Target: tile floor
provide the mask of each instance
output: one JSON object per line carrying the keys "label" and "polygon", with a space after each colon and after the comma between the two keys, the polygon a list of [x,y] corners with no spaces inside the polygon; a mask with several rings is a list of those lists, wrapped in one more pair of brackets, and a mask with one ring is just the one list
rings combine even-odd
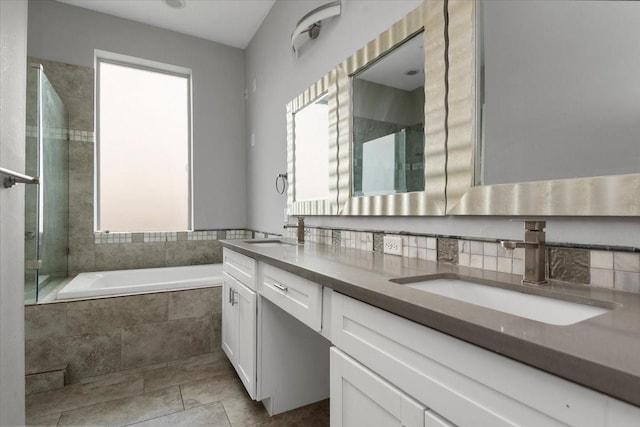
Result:
{"label": "tile floor", "polygon": [[181,361],[168,363],[86,379],[62,389],[27,395],[26,404],[27,425],[32,426],[190,426],[242,427],[257,426],[329,426],[329,399],[272,417],[268,415],[262,404],[251,400],[223,352],[216,352]]}

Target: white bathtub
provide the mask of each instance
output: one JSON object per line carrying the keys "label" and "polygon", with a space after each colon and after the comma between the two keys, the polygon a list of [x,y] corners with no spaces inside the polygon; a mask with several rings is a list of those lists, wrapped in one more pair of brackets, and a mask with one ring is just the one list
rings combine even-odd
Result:
{"label": "white bathtub", "polygon": [[192,288],[222,286],[222,264],[208,264],[192,266],[109,271],[80,273],[58,292],[56,299],[61,300],[67,299],[88,298],[105,296],[135,294],[140,293],[175,290]]}

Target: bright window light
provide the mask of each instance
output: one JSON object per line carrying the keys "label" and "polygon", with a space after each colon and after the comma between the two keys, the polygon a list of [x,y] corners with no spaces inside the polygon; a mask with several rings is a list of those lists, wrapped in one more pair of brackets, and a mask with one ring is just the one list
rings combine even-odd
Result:
{"label": "bright window light", "polygon": [[128,232],[157,231],[177,231],[190,229],[190,76],[119,63],[114,63],[98,59],[98,75],[97,106],[98,110],[97,187],[97,229],[101,231]]}
{"label": "bright window light", "polygon": [[295,201],[321,200],[329,197],[329,180],[328,176],[329,162],[329,137],[328,133],[329,125],[329,109],[326,95],[320,99],[302,109],[294,114],[294,141]]}

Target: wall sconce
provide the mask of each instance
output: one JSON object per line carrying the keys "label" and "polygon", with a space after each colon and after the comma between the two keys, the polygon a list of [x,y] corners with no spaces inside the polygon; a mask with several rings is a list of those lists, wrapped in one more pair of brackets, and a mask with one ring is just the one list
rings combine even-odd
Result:
{"label": "wall sconce", "polygon": [[297,55],[300,47],[311,39],[315,39],[319,36],[322,22],[327,19],[341,14],[341,0],[336,0],[325,4],[311,11],[301,18],[296,25],[291,37],[291,45],[293,52]]}

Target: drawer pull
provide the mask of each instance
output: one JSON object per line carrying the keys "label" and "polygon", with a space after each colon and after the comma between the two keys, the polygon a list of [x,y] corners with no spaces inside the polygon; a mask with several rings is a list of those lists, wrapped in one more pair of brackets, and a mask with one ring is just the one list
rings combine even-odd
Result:
{"label": "drawer pull", "polygon": [[288,292],[288,287],[284,285],[280,284],[276,282],[273,282],[273,285],[278,289],[284,292]]}

